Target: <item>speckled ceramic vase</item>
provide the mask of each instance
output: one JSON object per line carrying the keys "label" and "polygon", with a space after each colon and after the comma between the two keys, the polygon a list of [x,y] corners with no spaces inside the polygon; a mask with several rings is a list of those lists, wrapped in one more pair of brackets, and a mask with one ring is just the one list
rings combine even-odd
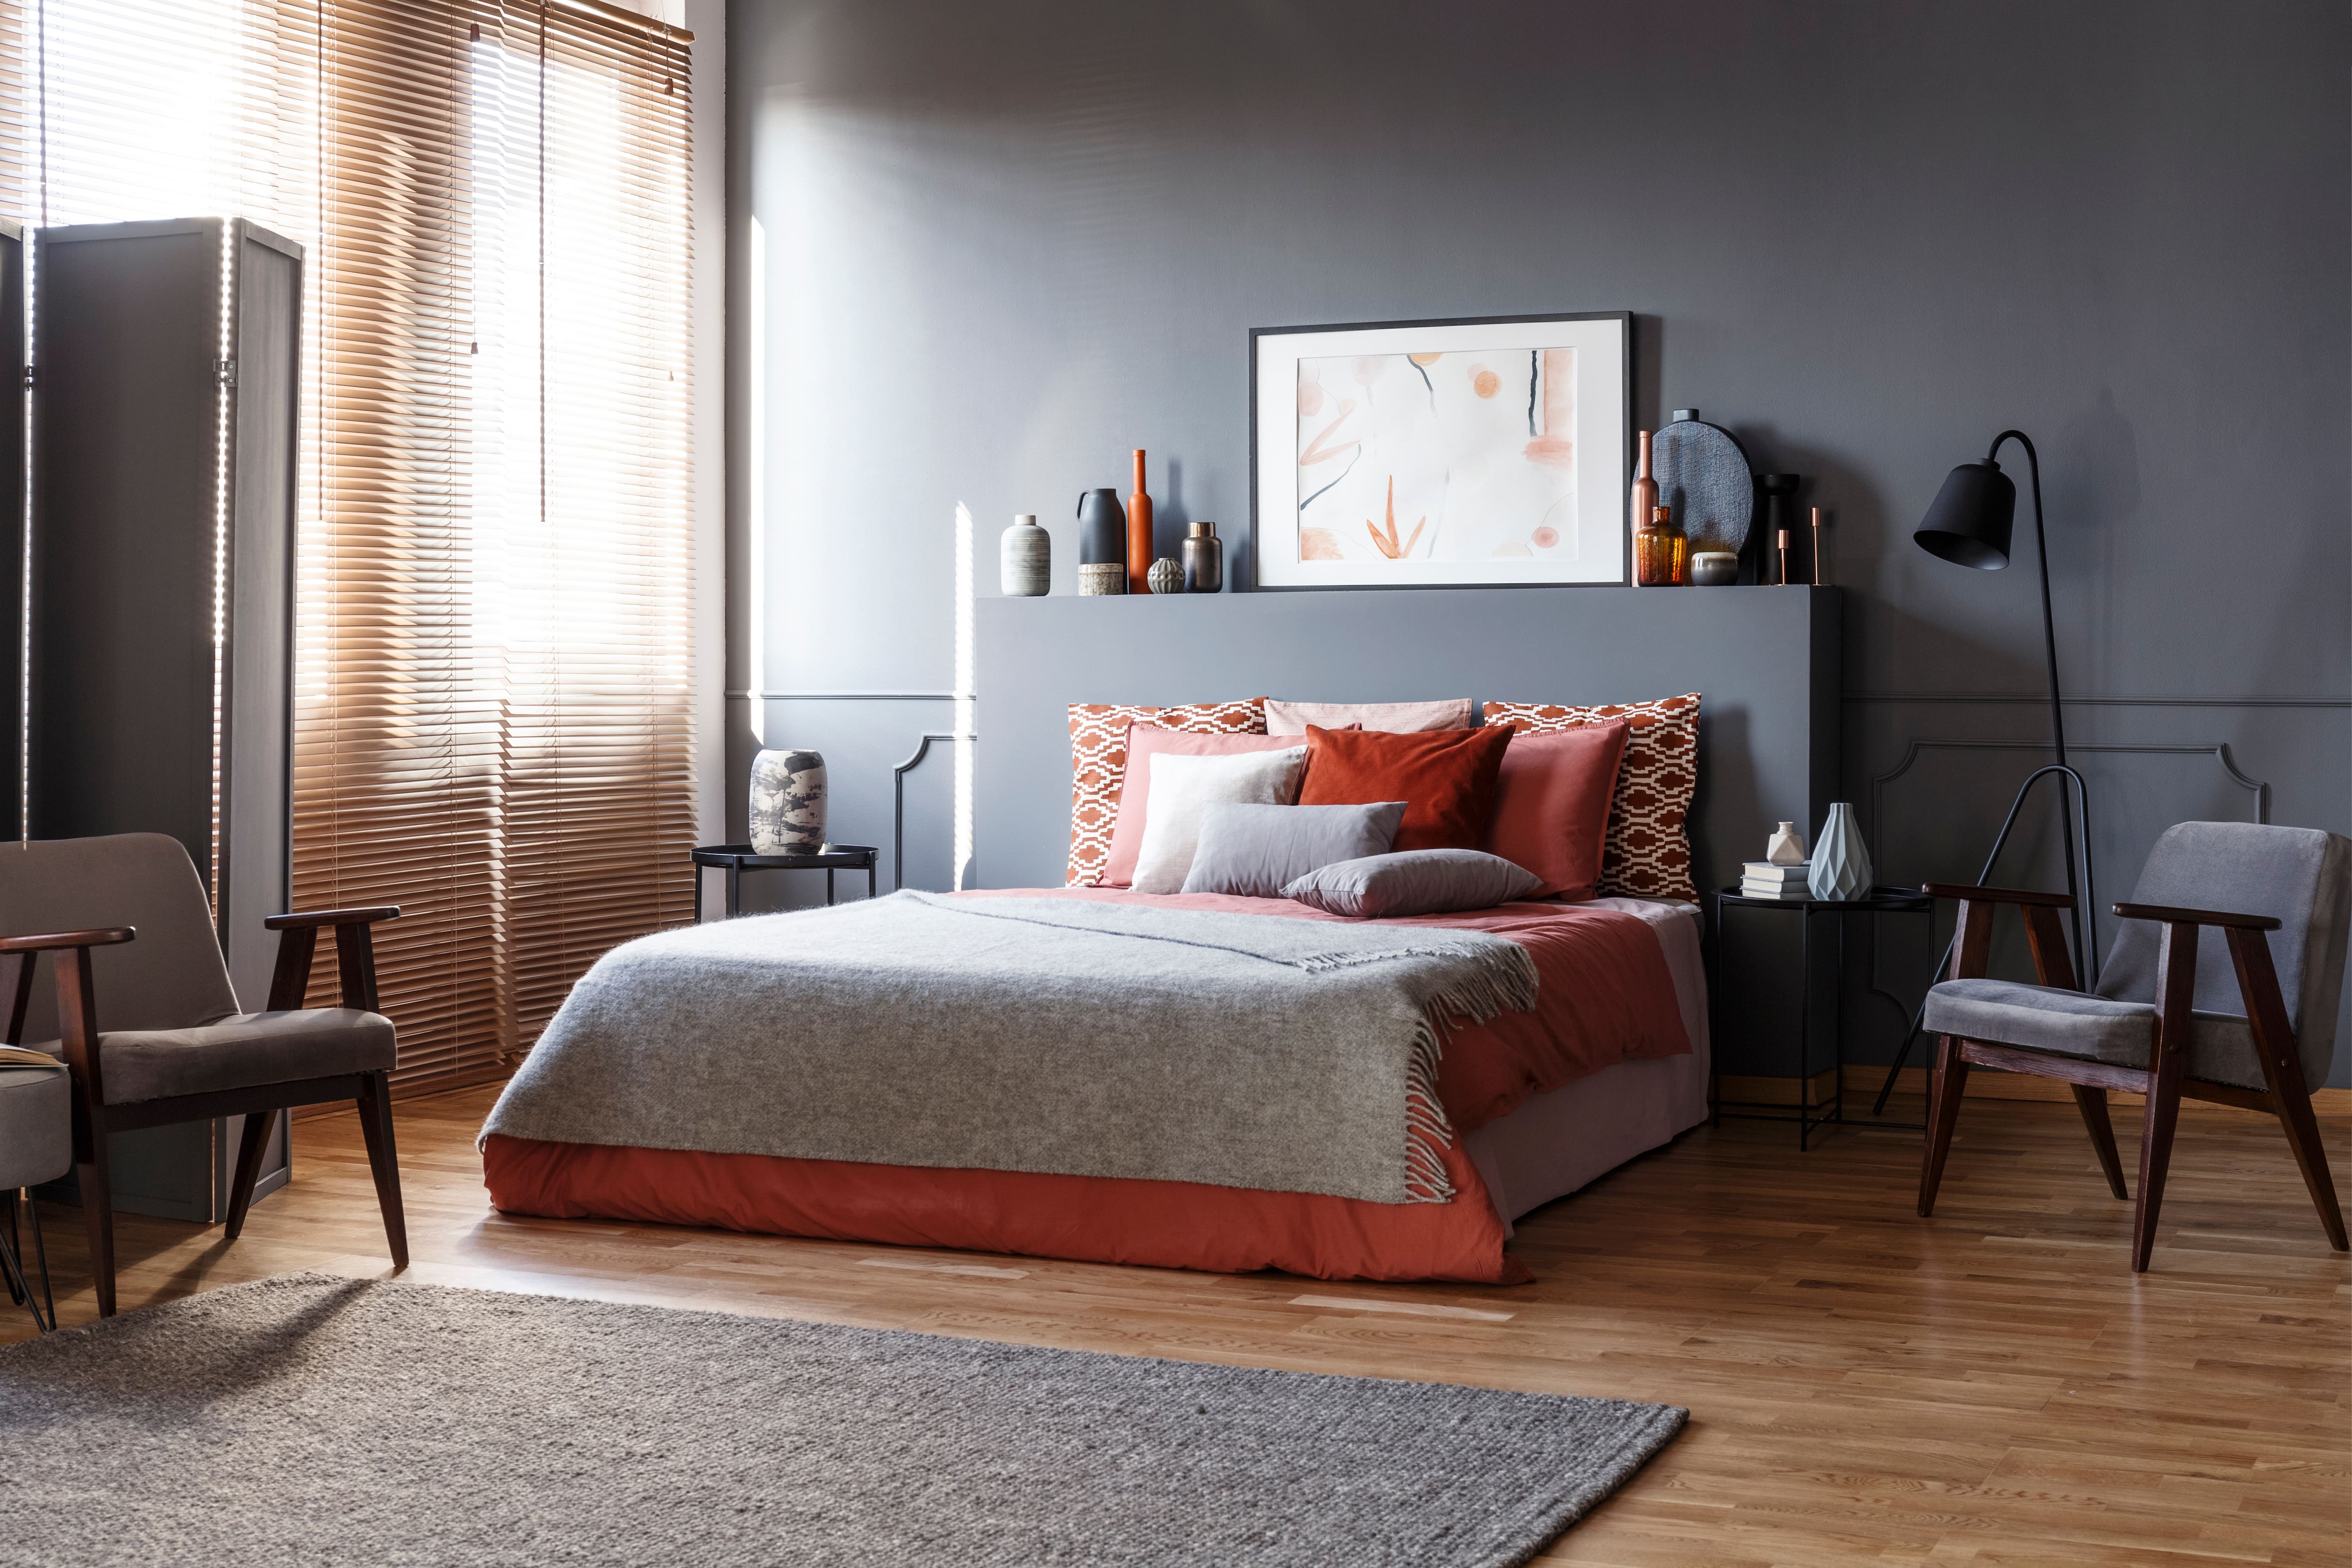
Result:
{"label": "speckled ceramic vase", "polygon": [[1044,596],[1049,593],[1051,543],[1047,531],[1039,526],[1034,514],[1018,514],[1001,538],[1001,592],[1007,596]]}
{"label": "speckled ceramic vase", "polygon": [[752,852],[765,856],[818,853],[825,842],[827,809],[826,769],[822,755],[814,751],[762,750],[755,757],[751,773],[749,826]]}

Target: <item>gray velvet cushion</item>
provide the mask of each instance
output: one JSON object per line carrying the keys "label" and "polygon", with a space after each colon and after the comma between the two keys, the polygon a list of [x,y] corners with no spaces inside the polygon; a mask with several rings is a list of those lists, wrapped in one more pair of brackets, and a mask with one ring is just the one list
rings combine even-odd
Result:
{"label": "gray velvet cushion", "polygon": [[1298,879],[1283,889],[1283,896],[1334,914],[1370,919],[1477,910],[1524,898],[1542,888],[1542,879],[1507,860],[1482,852],[1455,848],[1429,848],[1380,855],[1328,865]]}
{"label": "gray velvet cushion", "polygon": [[1388,853],[1408,804],[1401,801],[1359,805],[1287,805],[1223,802],[1203,808],[1197,848],[1181,891],[1275,898],[1291,882],[1326,865]]}
{"label": "gray velvet cushion", "polygon": [[0,1068],[0,1190],[10,1190],[51,1182],[69,1173],[72,1167],[69,1078],[62,1066],[55,1069]]}
{"label": "gray velvet cushion", "polygon": [[[2157,841],[2129,902],[2277,917],[2283,926],[2264,935],[2297,1042],[2307,1087],[2324,1085],[2333,1057],[2348,925],[2352,925],[2352,841],[2323,830],[2200,821],[2175,825]],[[2143,1068],[2150,1063],[2155,1035],[2157,961],[2162,928],[2153,921],[2125,921],[2093,994],[2086,994],[1994,979],[1950,980],[1932,987],[1924,1021],[1928,1031]],[[2204,927],[2200,937],[2187,1076],[2255,1089],[2267,1088],[2223,930]]]}
{"label": "gray velvet cushion", "polygon": [[[2156,1017],[2154,1005],[1989,978],[1938,983],[1928,994],[1925,1024],[1931,1034],[1947,1034],[2138,1068],[2147,1068],[2152,1056]],[[2249,1026],[2242,1016],[2192,1012],[2189,1058],[2185,1069],[2189,1077],[2258,1089],[2265,1084]]]}
{"label": "gray velvet cushion", "polygon": [[[390,1018],[353,1009],[331,1008],[228,1016],[206,1025],[171,1030],[110,1031],[100,1035],[100,1057],[106,1103],[114,1104],[395,1068],[397,1053],[395,1031]],[[34,1047],[54,1052],[59,1047],[53,1043]]]}

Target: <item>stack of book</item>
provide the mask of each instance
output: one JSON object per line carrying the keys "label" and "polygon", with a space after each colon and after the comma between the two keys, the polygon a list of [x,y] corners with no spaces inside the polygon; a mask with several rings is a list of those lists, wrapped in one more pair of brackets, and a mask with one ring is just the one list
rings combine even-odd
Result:
{"label": "stack of book", "polygon": [[1748,898],[1801,900],[1808,897],[1809,865],[1780,866],[1768,862],[1745,862],[1741,893]]}

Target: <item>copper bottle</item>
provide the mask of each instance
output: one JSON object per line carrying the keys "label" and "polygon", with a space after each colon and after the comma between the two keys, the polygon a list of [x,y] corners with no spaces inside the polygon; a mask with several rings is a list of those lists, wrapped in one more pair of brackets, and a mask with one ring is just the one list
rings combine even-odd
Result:
{"label": "copper bottle", "polygon": [[1127,503],[1127,559],[1129,594],[1150,593],[1149,574],[1154,560],[1153,539],[1153,501],[1145,489],[1145,450],[1133,450],[1134,489]]}
{"label": "copper bottle", "polygon": [[1653,475],[1653,433],[1645,430],[1638,433],[1638,464],[1631,492],[1629,517],[1632,528],[1637,533],[1649,525],[1658,502],[1658,487]]}

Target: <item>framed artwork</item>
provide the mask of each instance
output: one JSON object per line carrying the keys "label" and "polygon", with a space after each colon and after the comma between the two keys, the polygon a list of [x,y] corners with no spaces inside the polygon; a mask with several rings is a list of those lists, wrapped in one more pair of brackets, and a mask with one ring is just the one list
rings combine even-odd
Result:
{"label": "framed artwork", "polygon": [[1616,312],[1252,330],[1251,393],[1254,587],[1267,589],[1619,584],[1629,582],[1628,496],[1631,476],[1630,314]]}

